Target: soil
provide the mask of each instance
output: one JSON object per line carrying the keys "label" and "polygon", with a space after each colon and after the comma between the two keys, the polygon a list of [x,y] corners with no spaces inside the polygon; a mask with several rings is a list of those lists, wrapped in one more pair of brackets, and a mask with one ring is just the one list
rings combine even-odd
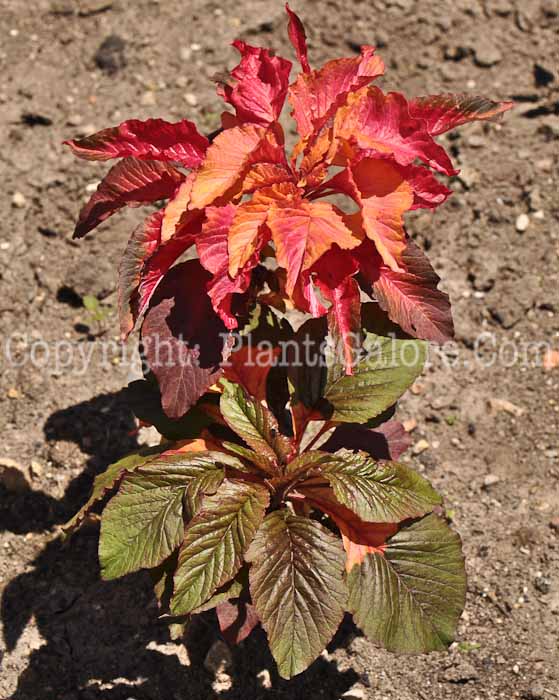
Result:
{"label": "soil", "polygon": [[[360,43],[377,44],[389,68],[382,86],[412,94],[466,90],[499,99],[516,99],[517,107],[498,125],[471,125],[445,140],[463,173],[453,183],[456,194],[439,213],[415,216],[410,232],[427,250],[454,303],[458,342],[444,360],[432,352],[432,364],[400,404],[399,417],[417,421],[410,461],[441,489],[465,547],[470,588],[456,643],[449,652],[416,657],[393,656],[374,647],[347,621],[323,656],[309,670],[288,684],[277,677],[261,631],[234,650],[230,681],[207,670],[202,662],[218,637],[213,619],[198,624],[182,646],[170,641],[166,627],[158,618],[146,574],[111,583],[100,581],[96,554],[97,532],[89,529],[63,544],[56,529],[85,501],[94,475],[135,445],[134,423],[120,392],[130,372],[117,343],[115,274],[118,257],[139,213],[127,211],[78,244],[70,239],[77,212],[107,166],[76,161],[60,142],[135,117],[191,118],[209,132],[216,127],[221,107],[210,78],[236,61],[229,43],[238,37],[288,53],[282,3],[257,0],[212,1],[0,0],[0,207],[0,336],[2,341],[0,391],[0,472],[0,580],[3,639],[0,654],[0,698],[16,700],[158,700],[275,698],[336,700],[351,689],[351,698],[457,700],[559,698],[559,369],[556,356],[537,342],[559,351],[558,55],[559,7],[555,0],[395,0],[294,2],[309,28],[311,63],[352,53]],[[101,318],[96,321],[81,303],[87,293],[100,299]],[[84,357],[91,357],[87,372],[81,372]]]}

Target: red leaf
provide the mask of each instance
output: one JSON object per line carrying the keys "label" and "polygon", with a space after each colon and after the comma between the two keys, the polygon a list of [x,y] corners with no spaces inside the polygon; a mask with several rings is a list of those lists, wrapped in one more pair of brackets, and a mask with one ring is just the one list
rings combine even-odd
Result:
{"label": "red leaf", "polygon": [[222,195],[240,185],[240,181],[252,165],[262,162],[285,164],[285,155],[281,130],[278,125],[268,128],[250,124],[227,129],[219,134],[210,145],[205,159],[197,173],[191,196],[190,208],[202,209],[213,202]]}
{"label": "red leaf", "polygon": [[408,166],[399,166],[400,171],[413,190],[414,200],[411,209],[425,208],[434,209],[444,203],[453,192],[439,181],[433,173],[427,167],[412,165]]}
{"label": "red leaf", "polygon": [[74,234],[75,238],[81,238],[125,205],[134,206],[171,197],[184,178],[180,172],[167,164],[154,161],[142,161],[131,158],[127,158],[112,167],[88,202],[81,210]]}
{"label": "red leaf", "polygon": [[88,160],[107,160],[112,158],[133,157],[137,159],[170,161],[178,163],[188,168],[195,168],[201,163],[208,145],[208,140],[199,133],[194,123],[184,120],[174,123],[170,123],[162,119],[150,119],[143,121],[133,119],[124,122],[115,127],[108,128],[79,140],[70,140],[63,142],[69,145],[75,155]]}
{"label": "red leaf", "polygon": [[331,336],[342,340],[346,373],[353,374],[353,370],[357,357],[357,352],[360,346],[361,314],[360,289],[353,276],[358,271],[358,266],[351,254],[343,251],[337,245],[329,251],[313,266],[312,270],[316,275],[316,283],[325,299],[331,302],[331,307],[328,313],[328,323]]}
{"label": "red leaf", "polygon": [[141,272],[139,285],[136,293],[132,296],[130,304],[134,320],[134,327],[136,327],[139,320],[144,314],[156,289],[166,273],[182,254],[190,248],[194,243],[201,226],[200,216],[197,221],[191,226],[183,230],[168,242],[160,246],[151,257],[146,260]]}
{"label": "red leaf", "polygon": [[410,116],[408,102],[402,94],[394,92],[386,94],[376,87],[369,87],[349,96],[346,105],[339,109],[335,118],[333,138],[343,140],[349,144],[353,143],[360,149],[392,154],[398,163],[409,166],[417,157],[434,169],[451,176],[457,173],[444,149],[436,143],[426,129],[425,122]]}
{"label": "red leaf", "polygon": [[233,105],[236,111],[238,122],[267,125],[278,120],[286,97],[291,67],[291,62],[278,56],[274,56],[266,49],[251,46],[240,40],[236,40],[233,45],[241,55],[241,62],[230,72],[233,80],[231,85],[225,84],[218,85],[218,94],[227,102]]}
{"label": "red leaf", "polygon": [[202,234],[198,239],[196,245],[200,261],[206,270],[215,275],[228,267],[227,238],[237,207],[231,203],[224,206],[211,206],[206,208],[206,219],[202,227]]}
{"label": "red leaf", "polygon": [[121,336],[124,340],[132,330],[138,317],[137,298],[132,304],[131,301],[137,290],[141,279],[141,272],[147,259],[154,253],[160,243],[162,221],[164,212],[160,210],[149,216],[133,233],[124,252],[119,268],[118,300]]}
{"label": "red leaf", "polygon": [[289,87],[288,96],[293,109],[293,116],[296,121],[299,134],[303,142],[312,134],[319,131],[351,92],[359,89],[368,84],[375,78],[384,73],[384,64],[381,58],[374,55],[374,47],[364,45],[361,49],[361,56],[328,61],[320,70],[300,74],[295,82]]}
{"label": "red leaf", "polygon": [[309,270],[301,273],[297,280],[291,296],[296,308],[311,314],[314,318],[322,317],[328,312],[328,308],[322,302],[317,293]]}
{"label": "red leaf", "polygon": [[253,605],[242,601],[233,602],[226,601],[217,605],[216,609],[220,630],[226,642],[231,645],[236,645],[244,640],[260,622],[259,618]]}
{"label": "red leaf", "polygon": [[366,452],[376,459],[389,460],[396,460],[412,445],[412,440],[401,423],[395,420],[390,420],[374,429],[368,429],[362,425],[346,423],[339,425],[325,443],[320,445],[321,450],[333,453],[343,448],[355,451],[362,451]]}
{"label": "red leaf", "polygon": [[192,246],[201,228],[202,215],[200,211],[185,212],[188,195],[192,180],[192,172],[178,189],[175,198],[170,201],[165,208],[156,212],[135,230],[128,243],[120,263],[118,289],[121,336],[124,341],[143,315],[156,288],[163,276],[171,266],[186,250]]}
{"label": "red leaf", "polygon": [[[437,289],[440,280],[424,254],[412,241],[408,241],[407,247],[402,255],[403,271],[396,272],[379,263],[375,276],[371,279],[369,271],[369,280],[373,285],[375,295],[380,305],[388,314],[389,318],[400,326],[404,331],[412,336],[442,344],[453,337],[454,331],[449,298],[446,294]],[[361,254],[356,250],[356,257]]]}
{"label": "red leaf", "polygon": [[310,73],[311,70],[309,64],[307,54],[306,32],[302,23],[298,16],[290,9],[288,3],[286,3],[285,8],[289,16],[288,29],[288,35],[297,55],[300,64],[304,73]]}
{"label": "red leaf", "polygon": [[206,208],[206,220],[202,228],[202,234],[197,241],[197,249],[202,265],[214,275],[206,287],[214,309],[219,315],[228,329],[236,328],[238,324],[236,317],[231,311],[231,306],[234,294],[244,293],[249,288],[251,277],[251,272],[258,262],[260,251],[266,240],[262,235],[255,244],[252,256],[248,259],[235,277],[229,276],[228,235],[237,210],[234,205],[229,204],[222,207],[213,206]]}
{"label": "red leaf", "polygon": [[273,349],[245,346],[231,354],[227,362],[224,366],[224,378],[242,386],[249,395],[260,401],[266,399],[266,383],[269,372],[274,365],[280,351],[279,347]]}
{"label": "red leaf", "polygon": [[[381,160],[386,162],[401,174],[402,178],[407,182],[413,191],[413,202],[411,209],[425,208],[434,209],[444,203],[453,192],[440,182],[437,178],[427,167],[414,165],[403,166],[397,163],[393,157],[385,154],[377,153],[361,160]],[[338,190],[357,200],[356,192],[347,174],[343,175],[339,174],[323,183],[311,194],[313,199]]]}
{"label": "red leaf", "polygon": [[211,276],[196,259],[174,266],[167,274],[154,295],[142,327],[141,340],[148,366],[156,377],[160,389],[162,408],[169,417],[175,419],[183,416],[222,374],[221,364],[229,356],[230,346],[224,325],[212,309],[205,288]]}
{"label": "red leaf", "polygon": [[471,121],[493,119],[513,107],[514,102],[494,102],[482,97],[466,94],[448,94],[422,96],[411,100],[409,104],[410,115],[425,122],[428,133],[434,136],[438,135]]}

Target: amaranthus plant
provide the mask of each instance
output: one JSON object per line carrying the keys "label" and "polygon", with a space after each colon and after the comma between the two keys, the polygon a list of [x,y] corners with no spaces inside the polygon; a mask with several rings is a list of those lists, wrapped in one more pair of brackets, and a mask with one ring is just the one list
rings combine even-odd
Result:
{"label": "amaranthus plant", "polygon": [[[418,208],[435,209],[452,193],[436,176],[457,174],[436,136],[467,122],[495,117],[511,106],[468,95],[433,95],[411,99],[370,84],[385,71],[372,46],[363,46],[359,56],[330,61],[316,71],[309,66],[305,32],[299,18],[287,6],[289,35],[302,70],[290,84],[291,61],[236,40],[241,61],[217,90],[232,110],[222,114],[222,128],[207,138],[189,121],[131,120],[69,144],[75,155],[91,160],[119,159],[81,212],[75,234],[81,238],[122,207],[162,202],[131,235],[119,268],[119,307],[122,338],[139,328],[146,378],[129,385],[129,398],[140,421],[155,425],[163,437],[160,445],[126,457],[97,476],[91,498],[65,529],[71,530],[110,496],[101,518],[99,554],[103,578],[112,579],[140,569],[151,569],[163,614],[176,624],[214,607],[225,638],[238,642],[261,623],[282,677],[289,678],[307,668],[329,642],[347,611],[370,639],[396,653],[443,650],[453,638],[464,603],[466,583],[460,540],[445,521],[441,498],[426,479],[397,460],[409,444],[405,430],[392,417],[395,402],[420,374],[428,341],[442,343],[454,334],[449,302],[429,261],[404,230],[404,213]],[[279,117],[287,97],[300,137],[288,158]]]}

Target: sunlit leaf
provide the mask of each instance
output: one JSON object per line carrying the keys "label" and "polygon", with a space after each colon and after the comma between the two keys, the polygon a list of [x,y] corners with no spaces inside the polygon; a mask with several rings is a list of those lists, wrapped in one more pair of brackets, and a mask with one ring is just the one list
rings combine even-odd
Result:
{"label": "sunlit leaf", "polygon": [[383,553],[369,553],[362,564],[354,566],[348,575],[349,607],[356,623],[370,639],[391,651],[414,653],[443,650],[453,641],[457,623],[465,603],[466,581],[460,538],[438,516],[431,514],[420,520],[405,525],[388,540]]}
{"label": "sunlit leaf", "polygon": [[251,46],[240,40],[236,40],[233,45],[241,55],[241,61],[231,72],[231,82],[219,84],[218,93],[235,108],[237,118],[240,123],[251,123],[267,125],[278,120],[287,92],[291,62],[278,56],[274,56],[269,50]]}
{"label": "sunlit leaf", "polygon": [[261,522],[269,502],[269,492],[262,485],[238,482],[226,482],[215,495],[205,498],[201,509],[187,528],[184,541],[179,554],[178,567],[175,576],[174,596],[171,602],[171,613],[176,614],[186,614],[207,602],[217,589],[232,579],[241,567],[245,553]]}
{"label": "sunlit leaf", "polygon": [[320,524],[307,518],[295,516],[285,509],[267,515],[245,558],[252,564],[250,571],[250,589],[253,603],[268,637],[270,648],[283,678],[290,678],[305,670],[315,659],[332,638],[342,619],[347,596],[343,579],[344,555],[340,540]]}
{"label": "sunlit leaf", "polygon": [[172,197],[184,177],[180,172],[171,166],[157,161],[143,161],[132,158],[127,158],[114,165],[101,182],[95,192],[85,206],[81,209],[78,221],[73,236],[80,239],[117,211],[125,206],[134,206]]}
{"label": "sunlit leaf", "polygon": [[[169,455],[139,467],[125,476],[118,492],[105,508],[102,520],[99,553],[103,577],[107,579],[115,578],[142,568],[149,568],[159,565],[179,546],[183,538],[184,518],[191,518],[199,505],[201,493],[214,493],[224,477],[224,466],[236,462],[230,455],[213,452],[198,452]],[[183,505],[187,504],[186,514]]]}
{"label": "sunlit leaf", "polygon": [[269,409],[260,402],[248,396],[243,388],[222,378],[221,382],[224,388],[220,403],[220,409],[226,422],[253,450],[266,457],[273,463],[285,463],[292,450],[289,439],[280,434],[278,424],[276,419]]}
{"label": "sunlit leaf", "polygon": [[194,123],[184,119],[173,124],[161,119],[150,119],[143,121],[132,119],[124,122],[118,126],[106,129],[81,139],[65,141],[76,156],[89,160],[107,160],[113,158],[131,157],[139,159],[174,162],[189,168],[196,168],[202,160],[208,145],[208,140],[199,133]]}
{"label": "sunlit leaf", "polygon": [[459,94],[445,94],[424,96],[413,99],[408,103],[411,116],[425,121],[428,132],[433,135],[438,135],[474,120],[492,120],[513,107],[514,102],[494,102],[485,98],[465,93]]}
{"label": "sunlit leaf", "polygon": [[375,461],[367,455],[341,450],[320,466],[319,471],[326,476],[338,501],[350,509],[364,521],[380,523],[385,522],[392,523],[419,516],[432,511],[436,505],[441,504],[441,498],[427,480],[405,465],[389,461]]}

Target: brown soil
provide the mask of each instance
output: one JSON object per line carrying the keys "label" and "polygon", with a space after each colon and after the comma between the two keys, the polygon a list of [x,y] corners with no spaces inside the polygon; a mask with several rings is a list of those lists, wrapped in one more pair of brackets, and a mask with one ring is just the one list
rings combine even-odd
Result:
{"label": "brown soil", "polygon": [[[213,677],[201,663],[217,635],[211,619],[189,637],[186,654],[169,641],[143,573],[112,584],[99,580],[95,531],[85,532],[63,546],[55,531],[85,499],[94,474],[134,445],[132,418],[119,394],[128,373],[116,345],[104,363],[100,343],[117,335],[114,288],[116,262],[138,213],[129,211],[78,245],[71,240],[72,224],[90,186],[107,167],[75,161],[61,145],[62,139],[134,117],[193,118],[208,131],[216,126],[220,107],[210,76],[236,61],[229,42],[237,36],[287,52],[282,3],[258,1],[98,0],[0,0],[0,149],[2,221],[0,235],[0,335],[3,344],[0,395],[1,463],[17,462],[32,490],[17,493],[17,484],[0,486],[0,574],[4,641],[0,657],[0,697],[16,700],[179,700],[213,698]],[[498,126],[472,125],[447,141],[463,172],[454,196],[439,214],[416,216],[410,230],[427,249],[452,298],[457,325],[457,346],[452,369],[436,358],[398,410],[402,418],[418,420],[413,439],[428,441],[428,448],[409,459],[441,488],[464,540],[469,577],[469,594],[456,645],[449,652],[420,657],[395,657],[375,648],[347,622],[323,658],[290,684],[277,678],[261,632],[234,651],[233,686],[219,698],[336,699],[351,688],[366,699],[559,698],[558,624],[559,620],[559,368],[544,370],[541,349],[514,360],[514,349],[534,341],[559,345],[558,104],[557,36],[559,8],[555,0],[394,0],[299,2],[293,3],[309,25],[312,63],[351,53],[359,43],[378,44],[389,69],[383,85],[412,94],[468,90],[496,98],[516,98],[519,106]],[[90,369],[81,376],[79,360],[70,368],[9,362],[26,358],[32,346],[41,362],[40,340],[51,344],[64,338],[76,352],[92,353]],[[97,295],[108,315],[99,329],[80,303],[84,293]],[[476,361],[476,336],[489,332],[481,356],[487,361],[500,347],[505,361],[486,368]],[[521,213],[529,214],[528,230],[519,234],[514,224]],[[272,689],[264,689],[257,675],[270,669]]]}

